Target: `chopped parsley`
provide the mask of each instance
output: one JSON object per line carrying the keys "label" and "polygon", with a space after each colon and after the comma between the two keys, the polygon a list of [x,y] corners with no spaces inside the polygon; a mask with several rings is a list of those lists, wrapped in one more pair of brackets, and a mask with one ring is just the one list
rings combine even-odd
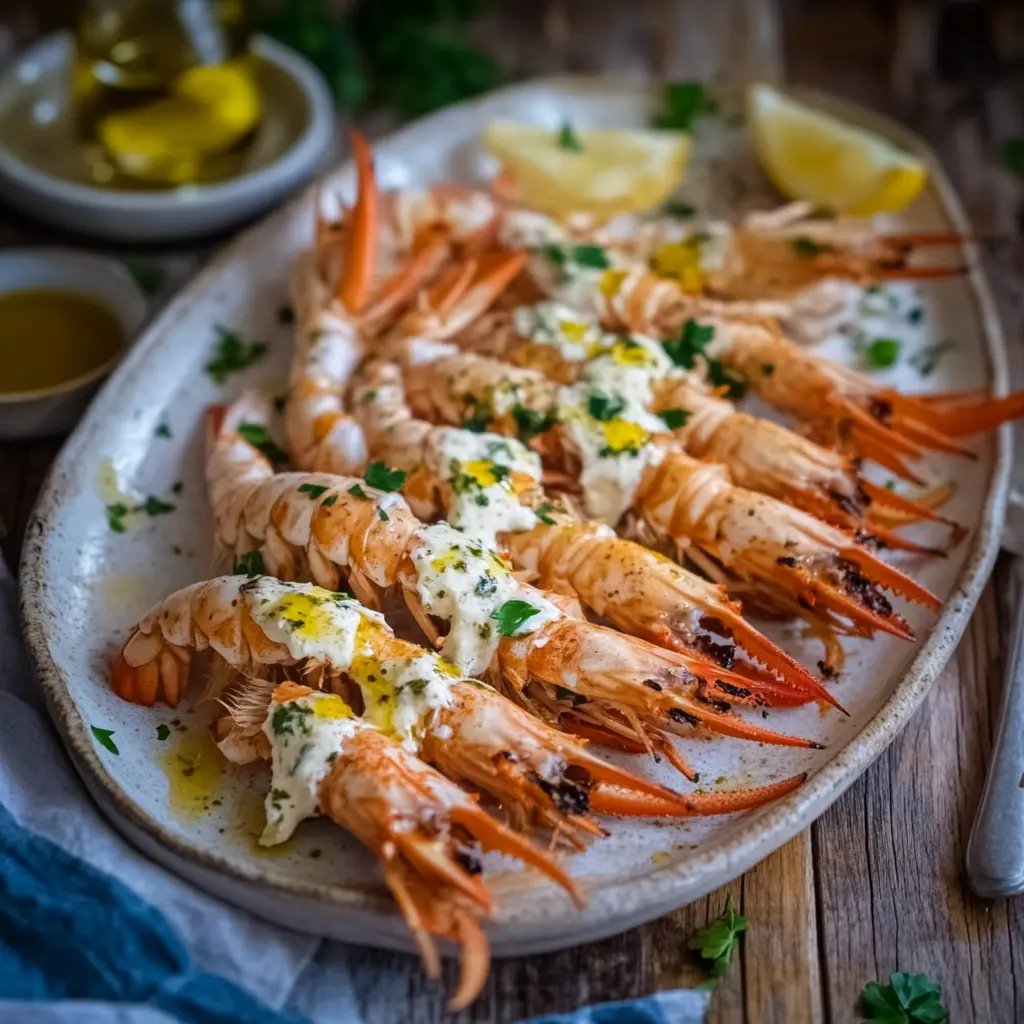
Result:
{"label": "chopped parsley", "polygon": [[916,306],[907,311],[907,321],[912,325],[916,325],[920,324],[924,316],[924,310],[921,306]]}
{"label": "chopped parsley", "polygon": [[956,343],[950,340],[945,340],[936,344],[927,346],[912,354],[908,360],[911,366],[925,377],[929,376],[934,372],[944,355],[956,347]]}
{"label": "chopped parsley", "polygon": [[772,376],[775,370],[775,367],[773,363],[764,363],[761,367],[761,371],[764,376]]}
{"label": "chopped parsley", "polygon": [[601,246],[583,244],[565,247],[552,244],[542,247],[541,251],[553,262],[560,267],[564,267],[570,260],[579,266],[591,269],[609,269],[612,265]]}
{"label": "chopped parsley", "polygon": [[671,430],[675,430],[684,426],[691,415],[691,411],[681,408],[673,408],[660,411],[657,415],[662,419],[667,427]]}
{"label": "chopped parsley", "polygon": [[268,352],[269,346],[262,342],[246,343],[236,331],[230,330],[220,325],[214,325],[218,336],[211,359],[205,364],[205,370],[216,385],[223,385],[230,374],[243,371],[253,365]]}
{"label": "chopped parsley", "polygon": [[702,326],[692,319],[687,319],[681,328],[679,338],[664,342],[663,347],[666,353],[675,365],[685,369],[694,369],[697,355],[704,355],[706,347],[714,338],[715,330],[713,325]]}
{"label": "chopped parsley", "polygon": [[244,440],[263,454],[275,466],[288,462],[288,456],[273,440],[267,427],[263,424],[244,422],[237,427],[237,432]]}
{"label": "chopped parsley", "polygon": [[380,520],[386,522],[390,521],[390,517],[386,511],[383,507],[378,506],[377,509],[378,516]]}
{"label": "chopped parsley", "polygon": [[166,273],[163,268],[147,260],[140,258],[126,258],[122,262],[140,289],[148,296],[153,296],[160,290],[166,278]]}
{"label": "chopped parsley", "polygon": [[949,1019],[948,1012],[941,1000],[941,986],[925,975],[897,972],[890,975],[889,984],[884,986],[876,982],[868,983],[861,992],[861,1000],[868,1019],[896,1024],[942,1024]]}
{"label": "chopped parsley", "polygon": [[534,510],[537,517],[541,522],[550,525],[556,525],[556,520],[551,517],[550,513],[554,512],[564,514],[566,510],[557,503],[551,502],[543,502]]}
{"label": "chopped parsley", "polygon": [[152,517],[173,512],[177,506],[151,495],[140,504],[132,506],[128,506],[121,502],[110,504],[106,506],[108,525],[113,532],[120,533],[126,532],[127,527],[124,521],[128,515],[142,513]]}
{"label": "chopped parsley", "polygon": [[663,206],[664,211],[670,216],[682,219],[688,219],[693,217],[696,212],[696,208],[690,203],[680,200],[669,200]]}
{"label": "chopped parsley", "polygon": [[358,499],[366,501],[370,501],[372,499],[358,483],[348,489],[347,493]]}
{"label": "chopped parsley", "polygon": [[696,952],[701,959],[708,962],[703,965],[711,978],[718,979],[726,974],[730,965],[733,950],[738,946],[741,933],[747,930],[749,921],[745,916],[735,913],[732,908],[731,894],[727,896],[725,911],[722,915],[703,928],[699,929],[687,942],[687,948]]}
{"label": "chopped parsley", "polygon": [[279,323],[283,325],[290,325],[294,323],[296,319],[294,309],[287,303],[282,305],[277,309],[276,316]]}
{"label": "chopped parsley", "polygon": [[495,578],[489,574],[484,574],[478,581],[474,589],[474,593],[478,596],[483,597],[489,596],[495,592],[497,588],[497,582]]}
{"label": "chopped parsley", "polygon": [[250,577],[266,575],[266,567],[260,551],[254,550],[240,555],[236,560],[233,569],[234,575],[244,575]]}
{"label": "chopped parsley", "polygon": [[558,144],[561,149],[579,153],[583,151],[583,146],[572,126],[570,122],[566,121],[563,124],[558,134]]}
{"label": "chopped parsley", "polygon": [[184,486],[182,481],[176,481],[171,488],[172,493],[179,496],[182,492]]}
{"label": "chopped parsley", "polygon": [[553,427],[557,420],[556,414],[552,411],[543,414],[516,403],[512,408],[511,412],[516,424],[518,439],[525,444],[529,442],[533,437],[545,433]]}
{"label": "chopped parsley", "polygon": [[119,755],[119,750],[112,738],[115,730],[103,729],[91,725],[91,730],[99,744],[109,751],[116,755]]}
{"label": "chopped parsley", "polygon": [[404,483],[407,475],[405,471],[398,469],[391,469],[382,461],[377,461],[369,464],[364,473],[364,480],[369,486],[382,491],[391,492],[400,490]]}
{"label": "chopped parsley", "polygon": [[813,258],[823,253],[831,250],[831,247],[820,243],[809,237],[805,236],[798,236],[792,240],[792,246],[797,255],[803,258]]}
{"label": "chopped parsley", "polygon": [[864,349],[864,361],[868,369],[877,370],[890,368],[898,362],[900,350],[900,342],[892,338],[877,338]]}
{"label": "chopped parsley", "polygon": [[154,433],[156,437],[167,439],[171,439],[173,437],[171,427],[166,423],[162,423],[155,429]]}
{"label": "chopped parsley", "polygon": [[689,132],[698,118],[716,114],[719,108],[717,102],[710,95],[702,83],[689,81],[669,83],[663,88],[662,107],[653,115],[650,127]]}
{"label": "chopped parsley", "polygon": [[490,422],[490,417],[475,414],[467,419],[461,424],[461,428],[474,433],[481,433],[486,432]]}
{"label": "chopped parsley", "polygon": [[616,418],[625,410],[626,400],[620,395],[608,396],[598,392],[591,392],[588,401],[588,413],[594,419],[601,422],[608,422]]}
{"label": "chopped parsley", "polygon": [[271,718],[271,729],[275,736],[296,735],[299,728],[303,734],[308,733],[308,726],[304,720],[313,713],[311,708],[294,702],[288,702],[282,704],[273,711]]}
{"label": "chopped parsley", "polygon": [[513,599],[503,603],[490,617],[496,620],[499,635],[507,637],[514,636],[522,625],[530,618],[540,613],[540,609],[523,600]]}
{"label": "chopped parsley", "polygon": [[156,733],[158,741],[164,741],[171,735],[171,729],[165,724],[159,724],[156,729]]}
{"label": "chopped parsley", "polygon": [[311,484],[307,483],[299,486],[297,491],[307,494],[310,500],[315,500],[319,498],[328,490],[327,486]]}
{"label": "chopped parsley", "polygon": [[716,389],[724,389],[724,398],[737,401],[743,398],[746,393],[748,385],[744,379],[730,371],[719,359],[707,359],[707,380]]}
{"label": "chopped parsley", "polygon": [[338,498],[337,494],[332,494],[321,503],[321,507],[326,508],[330,508],[337,502]]}

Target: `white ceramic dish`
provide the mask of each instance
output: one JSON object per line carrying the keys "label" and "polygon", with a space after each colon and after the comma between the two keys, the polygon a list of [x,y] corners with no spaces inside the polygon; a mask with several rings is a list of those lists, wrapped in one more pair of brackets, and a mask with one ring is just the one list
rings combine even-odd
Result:
{"label": "white ceramic dish", "polygon": [[72,44],[69,33],[59,33],[33,44],[0,78],[0,194],[26,212],[61,227],[120,242],[171,242],[209,235],[250,218],[278,202],[320,169],[333,146],[335,120],[332,100],[319,73],[300,55],[266,37],[253,40],[264,101],[264,116],[242,174],[228,182],[160,191],[123,191],[98,188],[90,184],[74,142],[68,85]]}
{"label": "white ceramic dish", "polygon": [[[202,713],[150,711],[119,702],[106,687],[112,655],[139,614],[173,588],[210,575],[210,527],[202,477],[202,409],[249,384],[279,387],[292,350],[287,328],[278,325],[273,312],[285,299],[289,262],[309,240],[312,191],[227,248],[159,318],[109,384],[57,460],[29,526],[22,571],[24,626],[51,711],[85,781],[113,822],[150,855],[212,892],[293,928],[364,943],[409,949],[411,942],[367,855],[325,821],[306,822],[295,840],[273,858],[257,852],[242,828],[267,781],[262,771],[223,771],[215,807],[185,818],[171,809],[168,781],[158,762],[171,756],[156,738],[156,724],[180,722],[189,738],[202,730]],[[1008,441],[1005,431],[977,442],[978,461],[936,459],[932,469],[961,483],[948,512],[970,527],[970,537],[947,559],[912,564],[914,573],[947,601],[941,616],[906,610],[921,640],[913,646],[888,637],[848,643],[848,669],[837,690],[851,717],[806,708],[772,713],[770,726],[826,742],[826,751],[768,749],[724,739],[683,744],[706,779],[744,785],[810,770],[808,783],[787,798],[748,816],[672,823],[609,822],[610,836],[571,858],[569,866],[589,890],[589,907],[576,913],[560,892],[506,863],[488,865],[500,906],[488,929],[497,955],[552,949],[615,933],[694,899],[738,875],[807,825],[844,791],[904,726],[953,651],[997,552],[1007,485]],[[377,145],[377,166],[385,185],[478,175],[487,167],[475,139],[489,118],[505,116],[546,124],[633,126],[647,121],[653,96],[644,85],[585,79],[557,79],[516,86],[418,122]],[[887,378],[908,389],[1005,384],[1003,342],[974,252],[967,252],[970,274],[923,291],[924,341],[949,336],[959,345],[925,382],[903,362]],[[772,202],[737,133],[713,128],[698,145],[706,160],[694,168],[688,197],[709,210]],[[960,203],[922,142],[886,120],[819,98],[820,102],[885,133],[933,162],[933,183],[900,222],[909,228],[967,229]],[[96,481],[110,461],[124,481],[142,493],[167,494],[173,480],[184,481],[177,511],[128,534],[111,534]],[[217,322],[273,343],[269,361],[217,389],[203,372]],[[790,635],[788,647],[812,665],[821,651]],[[114,730],[117,756],[96,742],[91,727]],[[676,785],[667,766],[634,763],[642,771]],[[351,193],[352,169],[346,166],[327,182]],[[170,441],[154,433],[166,421],[174,430]]]}
{"label": "white ceramic dish", "polygon": [[0,252],[0,295],[27,289],[40,288],[75,292],[97,299],[112,312],[120,323],[124,339],[123,348],[109,360],[88,373],[56,386],[34,391],[0,395],[0,441],[46,436],[67,431],[79,418],[103,380],[124,356],[148,315],[146,299],[124,266],[118,261],[76,251],[40,248]]}

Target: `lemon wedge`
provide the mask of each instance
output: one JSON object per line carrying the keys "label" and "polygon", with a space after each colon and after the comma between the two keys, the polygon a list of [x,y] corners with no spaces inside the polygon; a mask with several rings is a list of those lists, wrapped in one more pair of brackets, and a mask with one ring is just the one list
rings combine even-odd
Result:
{"label": "lemon wedge", "polygon": [[928,169],[922,161],[882,137],[798,102],[765,85],[753,85],[747,94],[748,116],[754,147],[767,174],[786,196],[803,199],[838,212],[864,216],[897,211],[908,205],[920,193],[928,178]]}
{"label": "lemon wedge", "polygon": [[691,139],[683,133],[667,131],[581,130],[570,132],[571,145],[566,146],[566,132],[506,121],[493,121],[483,130],[483,147],[517,177],[525,202],[562,217],[576,211],[587,211],[605,217],[648,209],[664,201],[683,180],[691,151]]}
{"label": "lemon wedge", "polygon": [[194,67],[184,72],[175,82],[169,96],[132,109],[109,114],[98,123],[97,131],[100,141],[123,172],[144,180],[173,184],[198,178],[204,159],[232,148],[254,128],[261,115],[261,101],[258,89],[246,61],[242,59],[218,65]]}

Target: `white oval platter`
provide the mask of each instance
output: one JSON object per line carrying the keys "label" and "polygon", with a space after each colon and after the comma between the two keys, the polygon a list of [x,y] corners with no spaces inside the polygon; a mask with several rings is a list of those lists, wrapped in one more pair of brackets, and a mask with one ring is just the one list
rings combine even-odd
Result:
{"label": "white oval platter", "polygon": [[[23,621],[29,647],[53,717],[87,785],[112,822],[150,855],[212,893],[295,929],[388,948],[412,946],[368,854],[326,821],[305,822],[294,840],[271,856],[254,846],[265,770],[222,767],[198,749],[209,709],[147,710],[120,702],[106,685],[112,657],[128,629],[151,604],[176,588],[212,574],[210,520],[205,502],[202,461],[203,412],[246,386],[263,385],[281,393],[291,349],[289,330],[275,315],[286,299],[290,262],[311,237],[313,190],[235,241],[170,304],[113,376],[54,464],[29,525],[22,567]],[[936,479],[955,478],[959,488],[947,511],[971,530],[948,560],[900,559],[946,602],[940,616],[906,610],[920,640],[912,645],[888,637],[847,643],[849,667],[835,688],[851,717],[813,707],[772,713],[769,726],[823,741],[825,751],[768,748],[732,740],[682,741],[710,788],[761,783],[809,770],[808,782],[787,798],[750,815],[662,823],[610,820],[608,838],[571,857],[569,866],[590,893],[588,909],[577,913],[559,891],[506,861],[488,864],[500,908],[487,927],[497,955],[554,949],[616,933],[693,900],[738,875],[804,828],[843,792],[905,725],[955,648],[997,553],[1007,486],[1009,440],[1005,431],[975,442],[976,461],[936,459],[929,468]],[[391,186],[479,176],[489,169],[476,141],[484,123],[499,115],[551,126],[638,126],[646,124],[655,95],[643,84],[561,78],[514,86],[415,123],[376,145],[381,182]],[[1004,344],[975,253],[966,247],[967,275],[898,295],[901,312],[919,304],[921,325],[903,351],[949,338],[957,343],[927,380],[904,358],[885,378],[908,390],[942,390],[973,385],[1005,389]],[[746,150],[742,130],[708,122],[698,130],[698,159],[684,192],[703,211],[726,213],[775,202]],[[898,226],[966,231],[964,214],[942,171],[921,140],[883,119],[818,96],[815,100],[888,135],[931,161],[932,182]],[[217,388],[204,371],[218,324],[271,344],[271,353],[257,365]],[[167,500],[176,508],[124,533],[112,532],[106,519],[111,469],[126,489]],[[822,654],[788,629],[777,634],[811,666]],[[634,762],[636,768],[672,784],[687,784],[664,766]],[[352,169],[345,167],[325,182],[350,195]],[[203,782],[168,784],[170,774],[192,767]],[[852,360],[850,340],[835,339],[827,351]],[[117,755],[100,743],[92,729],[110,730]]]}

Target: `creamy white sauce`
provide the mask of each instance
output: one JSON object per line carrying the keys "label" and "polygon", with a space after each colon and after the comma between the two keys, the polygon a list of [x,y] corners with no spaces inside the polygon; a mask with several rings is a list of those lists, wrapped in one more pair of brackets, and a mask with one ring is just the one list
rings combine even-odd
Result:
{"label": "creamy white sauce", "polygon": [[565,239],[566,233],[560,224],[549,216],[538,211],[520,208],[507,210],[500,230],[499,240],[503,246],[509,248],[532,248],[549,244],[558,244]]}
{"label": "creamy white sauce", "polygon": [[415,750],[421,735],[421,724],[434,709],[451,705],[451,685],[461,678],[461,674],[437,655],[426,651],[416,658],[397,658],[383,659],[371,669],[358,674],[357,679],[360,684],[366,705],[365,718],[386,733],[397,735],[408,749]]}
{"label": "creamy white sauce", "polygon": [[263,729],[272,746],[272,778],[271,789],[265,801],[267,823],[259,841],[264,846],[276,845],[288,839],[302,820],[317,813],[320,786],[347,742],[359,729],[370,727],[355,717],[338,696],[314,693],[289,701],[271,704]]}
{"label": "creamy white sauce", "polygon": [[587,358],[592,347],[602,342],[603,336],[595,318],[587,316],[563,303],[549,301],[517,308],[514,313],[514,320],[517,333],[536,343],[555,347],[566,360],[578,362]]}
{"label": "creamy white sauce", "polygon": [[428,613],[450,623],[450,630],[443,648],[445,657],[468,675],[476,675],[487,668],[500,641],[498,612],[509,601],[524,601],[539,611],[524,620],[512,635],[528,634],[561,617],[561,612],[552,604],[519,583],[496,553],[450,525],[442,522],[425,528],[420,532],[421,543],[411,555],[417,571],[417,593]]}
{"label": "creamy white sauce", "polygon": [[436,443],[426,453],[427,466],[438,478],[451,484],[452,498],[448,512],[449,522],[488,548],[497,548],[497,535],[504,532],[522,532],[533,528],[538,520],[532,510],[522,504],[507,474],[511,472],[522,473],[538,483],[542,474],[539,456],[517,440],[494,434],[452,429],[435,432]]}

